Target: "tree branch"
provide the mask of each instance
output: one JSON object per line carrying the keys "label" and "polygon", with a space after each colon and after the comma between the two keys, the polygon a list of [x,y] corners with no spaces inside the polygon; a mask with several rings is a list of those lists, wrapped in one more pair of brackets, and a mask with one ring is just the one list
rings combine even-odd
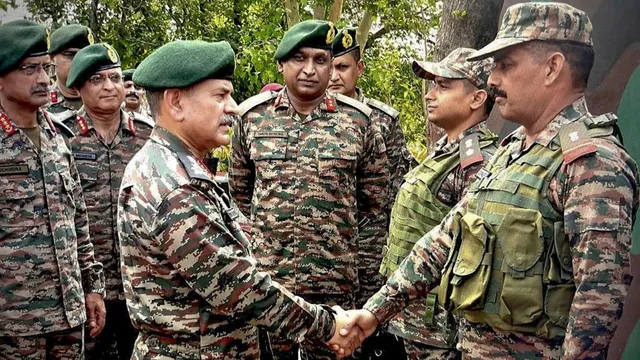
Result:
{"label": "tree branch", "polygon": [[369,48],[369,47],[373,46],[374,42],[379,39],[381,38],[390,32],[390,29],[387,27],[383,27],[377,31],[369,36],[367,40],[365,48]]}
{"label": "tree branch", "polygon": [[299,4],[297,0],[284,0],[286,15],[287,13],[287,22],[288,28],[290,28],[294,25],[300,22]]}
{"label": "tree branch", "polygon": [[329,21],[333,22],[334,24],[338,22],[342,15],[343,4],[344,0],[334,0],[334,2],[331,8],[329,17]]}

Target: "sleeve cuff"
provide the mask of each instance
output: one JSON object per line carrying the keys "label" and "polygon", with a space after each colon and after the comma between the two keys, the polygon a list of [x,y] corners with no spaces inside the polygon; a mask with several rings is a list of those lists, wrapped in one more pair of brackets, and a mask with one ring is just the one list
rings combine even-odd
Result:
{"label": "sleeve cuff", "polygon": [[83,290],[85,294],[91,293],[95,293],[100,294],[104,297],[106,292],[105,287],[105,282],[103,272],[95,273],[96,272],[84,275],[83,282]]}
{"label": "sleeve cuff", "polygon": [[365,305],[364,305],[363,309],[370,311],[377,319],[380,324],[385,324],[398,313],[401,309],[401,307],[390,300],[383,294],[383,289],[369,299]]}
{"label": "sleeve cuff", "polygon": [[336,323],[333,310],[327,306],[321,305],[323,306],[316,305],[317,309],[317,315],[313,325],[305,338],[313,338],[318,339],[324,342],[328,342],[333,336],[335,332],[336,328]]}

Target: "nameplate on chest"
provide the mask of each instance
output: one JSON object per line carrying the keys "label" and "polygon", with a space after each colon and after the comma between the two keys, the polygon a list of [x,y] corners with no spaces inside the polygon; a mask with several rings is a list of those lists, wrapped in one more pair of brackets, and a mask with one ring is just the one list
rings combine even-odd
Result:
{"label": "nameplate on chest", "polygon": [[28,165],[24,164],[18,164],[16,165],[0,165],[0,176],[7,175],[22,175],[29,174],[29,169]]}
{"label": "nameplate on chest", "polygon": [[95,153],[77,152],[73,152],[74,159],[83,160],[91,160],[95,161],[97,159],[97,155]]}
{"label": "nameplate on chest", "polygon": [[288,137],[286,132],[284,131],[259,131],[255,133],[255,138],[286,138]]}

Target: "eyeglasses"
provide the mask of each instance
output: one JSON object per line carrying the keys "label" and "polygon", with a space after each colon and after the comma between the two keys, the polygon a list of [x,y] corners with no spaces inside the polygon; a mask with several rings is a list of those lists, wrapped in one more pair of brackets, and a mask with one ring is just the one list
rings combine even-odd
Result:
{"label": "eyeglasses", "polygon": [[23,70],[26,76],[31,76],[35,74],[35,73],[39,73],[42,69],[49,77],[51,77],[55,75],[56,65],[53,63],[48,63],[46,64],[31,64],[23,66],[18,67]]}
{"label": "eyeglasses", "polygon": [[[88,80],[91,84],[95,86],[99,86],[103,85],[107,77],[104,76],[100,74],[96,74],[91,76]],[[122,81],[122,76],[117,73],[113,73],[108,75],[108,78],[112,83],[116,84],[120,84]]]}

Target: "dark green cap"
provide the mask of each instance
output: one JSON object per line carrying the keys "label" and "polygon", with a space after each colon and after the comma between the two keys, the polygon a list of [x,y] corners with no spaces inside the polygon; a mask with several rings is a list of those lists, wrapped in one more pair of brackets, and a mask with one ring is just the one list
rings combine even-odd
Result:
{"label": "dark green cap", "polygon": [[119,67],[121,66],[119,56],[115,49],[108,44],[104,43],[98,43],[86,47],[78,51],[72,62],[67,81],[67,87],[72,88],[80,88],[86,80],[97,72]]}
{"label": "dark green cap", "polygon": [[295,25],[288,30],[283,37],[275,53],[275,61],[283,60],[287,59],[299,49],[303,47],[308,47],[320,49],[331,50],[333,41],[336,34],[335,26],[330,22],[322,20],[306,20]]}
{"label": "dark green cap", "polygon": [[123,81],[131,81],[133,77],[133,75],[136,69],[127,69],[122,72],[123,77]]}
{"label": "dark green cap", "polygon": [[40,56],[48,54],[48,36],[46,28],[44,26],[28,20],[16,20],[0,25],[0,75],[3,75],[13,70],[27,57]]}
{"label": "dark green cap", "polygon": [[235,54],[229,43],[225,41],[215,42],[208,42],[200,40],[181,40],[166,44],[157,49],[139,64],[133,76],[133,80],[136,85],[149,89],[160,89],[185,88],[207,79],[224,79],[231,80],[235,69]]}
{"label": "dark green cap", "polygon": [[359,48],[359,45],[357,41],[357,28],[346,28],[340,31],[339,31],[334,40],[332,45],[333,51],[333,56],[338,57],[346,54]]}
{"label": "dark green cap", "polygon": [[81,49],[87,46],[94,44],[95,40],[91,29],[85,26],[77,24],[72,24],[61,27],[51,34],[49,51],[53,56],[70,48],[76,48]]}

